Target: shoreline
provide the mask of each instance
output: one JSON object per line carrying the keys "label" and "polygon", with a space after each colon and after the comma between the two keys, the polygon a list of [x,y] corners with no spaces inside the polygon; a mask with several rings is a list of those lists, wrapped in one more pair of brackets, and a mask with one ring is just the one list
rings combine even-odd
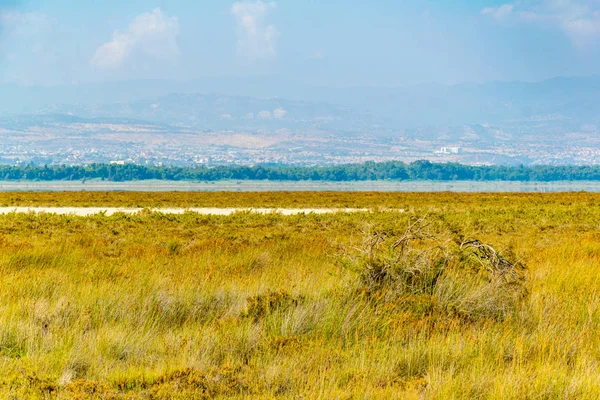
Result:
{"label": "shoreline", "polygon": [[300,192],[304,191],[317,192],[451,192],[511,193],[576,192],[600,192],[600,181],[563,181],[541,182],[499,181],[363,181],[341,182],[312,181],[236,181],[197,182],[183,181],[162,181],[152,180],[144,181],[112,182],[94,180],[85,182],[77,181],[42,181],[38,182],[28,181],[0,181],[0,192]]}

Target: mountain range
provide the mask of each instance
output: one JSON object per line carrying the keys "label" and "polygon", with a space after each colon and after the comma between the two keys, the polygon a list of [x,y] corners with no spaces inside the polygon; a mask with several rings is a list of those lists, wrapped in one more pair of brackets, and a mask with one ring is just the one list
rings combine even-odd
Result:
{"label": "mountain range", "polygon": [[382,128],[395,130],[473,124],[500,124],[518,121],[549,120],[563,120],[578,125],[598,124],[600,120],[600,76],[557,78],[541,82],[494,82],[482,84],[463,84],[450,86],[430,84],[401,88],[356,87],[352,88],[318,88],[276,79],[259,78],[253,79],[209,79],[186,82],[155,80],[131,81],[96,84],[67,85],[51,87],[0,85],[0,114],[4,116],[22,114],[65,114],[88,118],[107,117],[132,119],[194,127],[242,129],[275,128],[287,127],[302,128],[337,121],[330,126],[335,129],[354,130]]}
{"label": "mountain range", "polygon": [[351,88],[320,88],[274,79],[210,79],[187,82],[169,81],[137,81],[40,87],[0,86],[0,160],[6,163],[38,162],[51,163],[81,163],[111,160],[184,165],[191,163],[244,164],[268,163],[313,165],[351,162],[396,160],[409,161],[424,159],[440,162],[453,161],[476,164],[600,164],[600,76],[553,79],[541,82],[497,82],[448,86],[431,84],[400,88],[355,87]]}

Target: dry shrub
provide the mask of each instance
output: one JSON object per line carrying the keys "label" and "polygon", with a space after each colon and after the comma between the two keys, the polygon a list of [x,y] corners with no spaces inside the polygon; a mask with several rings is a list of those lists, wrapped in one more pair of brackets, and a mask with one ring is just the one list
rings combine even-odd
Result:
{"label": "dry shrub", "polygon": [[[59,392],[60,398],[73,399],[139,399],[208,399],[223,396],[228,397],[250,393],[250,388],[246,381],[241,378],[242,372],[239,368],[224,366],[209,373],[190,368],[175,370],[155,377],[143,376],[119,379],[107,384],[91,380],[80,379],[68,384]],[[46,387],[36,382],[36,389],[40,391]]]}
{"label": "dry shrub", "polygon": [[301,349],[303,345],[301,336],[286,336],[284,337],[277,337],[273,338],[268,342],[268,346],[272,349],[276,350],[278,352],[282,353],[295,351]]}
{"label": "dry shrub", "polygon": [[203,373],[199,371],[190,369],[171,372],[161,377],[152,385],[151,390],[153,397],[158,399],[165,398],[174,398],[173,395],[177,392],[183,399],[185,396],[197,398],[209,398],[214,394],[212,389],[211,379]]}
{"label": "dry shrub", "polygon": [[242,372],[240,368],[224,366],[209,374],[192,368],[176,370],[151,379],[143,378],[133,382],[125,380],[113,383],[121,393],[139,393],[141,398],[160,399],[204,399],[248,393],[250,386],[241,378]]}
{"label": "dry shrub", "polygon": [[[512,256],[502,254],[491,246],[476,240],[461,242],[451,238],[460,236],[444,230],[436,229],[426,217],[410,220],[405,231],[399,235],[387,232],[375,232],[367,235],[360,250],[350,257],[351,263],[359,273],[360,292],[365,293],[370,300],[388,303],[401,301],[405,304],[407,299],[416,298],[421,302],[425,296],[429,305],[436,311],[469,319],[490,318],[502,319],[512,314],[519,308],[527,294],[523,264]],[[415,303],[415,311],[424,308]]]}
{"label": "dry shrub", "polygon": [[407,228],[399,237],[392,233],[379,231],[367,235],[358,253],[352,260],[352,264],[359,268],[361,288],[370,296],[386,293],[386,300],[390,300],[394,297],[409,294],[432,294],[437,282],[451,259],[449,248],[450,239],[435,234],[430,223],[425,218],[410,221]]}
{"label": "dry shrub", "polygon": [[0,388],[5,389],[10,389],[11,396],[8,398],[21,399],[46,399],[55,398],[58,388],[51,378],[45,376],[41,376],[29,370],[22,369],[13,373],[0,377]]}
{"label": "dry shrub", "polygon": [[525,283],[524,266],[521,262],[511,257],[502,255],[491,246],[476,240],[461,243],[451,267],[447,269],[435,292],[438,301],[445,306],[446,311],[471,319],[489,318],[502,319],[514,314],[520,307],[528,293]]}
{"label": "dry shrub", "polygon": [[100,382],[82,379],[79,379],[67,385],[61,393],[61,398],[72,399],[92,399],[90,398],[99,399],[117,399],[121,397],[115,390]]}
{"label": "dry shrub", "polygon": [[303,301],[303,296],[295,296],[283,291],[270,291],[264,294],[248,297],[246,301],[246,307],[242,315],[243,317],[252,319],[257,321],[276,311],[284,311],[299,305]]}

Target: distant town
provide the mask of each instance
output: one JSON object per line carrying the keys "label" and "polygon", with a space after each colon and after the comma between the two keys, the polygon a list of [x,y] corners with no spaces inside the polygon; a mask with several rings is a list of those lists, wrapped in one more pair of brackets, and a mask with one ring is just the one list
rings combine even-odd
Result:
{"label": "distant town", "polygon": [[76,165],[102,163],[173,166],[265,165],[324,166],[367,162],[428,160],[434,162],[458,162],[469,165],[600,165],[600,111],[596,100],[600,77],[558,79],[532,84],[496,84],[444,87],[422,94],[416,89],[383,92],[359,90],[338,92],[331,90],[312,94],[312,99],[293,100],[276,97],[255,97],[219,94],[185,93],[167,93],[153,97],[124,101],[125,97],[152,87],[152,82],[124,82],[122,95],[115,94],[111,103],[99,103],[102,86],[86,89],[88,103],[75,102],[82,96],[68,100],[69,88],[55,88],[50,96],[20,87],[13,95],[35,103],[12,110],[8,95],[0,100],[0,164]]}
{"label": "distant town", "polygon": [[62,123],[31,127],[17,130],[4,127],[0,130],[0,163],[6,165],[34,164],[45,165],[75,165],[100,163],[178,166],[257,165],[335,165],[371,161],[380,162],[394,160],[408,162],[419,160],[429,160],[433,162],[459,162],[470,165],[593,165],[600,164],[600,142],[593,133],[577,134],[577,140],[554,144],[526,137],[510,140],[483,140],[478,136],[473,137],[470,126],[463,129],[472,136],[459,136],[453,141],[433,135],[416,137],[401,131],[396,136],[364,133],[325,132],[321,131],[299,132],[284,129],[273,132],[263,132],[181,130],[165,131],[163,127],[153,126],[90,124],[68,124]]}

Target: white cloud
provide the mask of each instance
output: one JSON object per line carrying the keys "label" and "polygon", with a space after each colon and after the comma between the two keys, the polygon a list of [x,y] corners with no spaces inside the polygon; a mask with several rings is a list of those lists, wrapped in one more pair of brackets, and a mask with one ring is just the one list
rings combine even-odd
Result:
{"label": "white cloud", "polygon": [[274,110],[272,114],[274,119],[283,119],[287,113],[288,112],[284,109],[282,108],[278,108]]}
{"label": "white cloud", "polygon": [[600,18],[596,16],[593,18],[581,18],[564,21],[562,25],[563,29],[578,47],[586,47],[600,35]]}
{"label": "white cloud", "polygon": [[271,59],[276,56],[276,48],[278,32],[275,26],[267,24],[265,20],[269,12],[276,7],[276,2],[265,2],[259,0],[255,2],[245,1],[233,3],[231,10],[236,19],[238,40],[237,46],[238,55],[245,60],[252,62]]}
{"label": "white cloud", "polygon": [[550,25],[559,29],[579,48],[588,48],[600,38],[600,1],[596,0],[532,0],[530,1],[521,1],[511,4],[507,3],[499,7],[482,9],[481,13],[499,19],[507,19],[511,18],[515,21],[530,23]]}
{"label": "white cloud", "polygon": [[[287,111],[280,107],[272,111],[262,111],[257,114],[256,117],[260,119],[282,119],[287,115]],[[252,119],[255,115],[251,113],[247,115],[247,118]]]}
{"label": "white cloud", "polygon": [[0,29],[5,33],[11,36],[33,36],[38,34],[48,28],[49,24],[49,20],[45,15],[36,13],[12,11],[4,11],[0,10]]}
{"label": "white cloud", "polygon": [[126,31],[115,30],[112,40],[100,46],[95,52],[91,60],[92,66],[101,69],[112,69],[120,67],[127,58],[135,51],[153,59],[172,61],[178,57],[180,52],[177,40],[179,33],[179,23],[177,17],[166,15],[160,8],[156,8],[153,12],[139,14],[131,23]]}
{"label": "white cloud", "polygon": [[590,0],[583,2],[563,0],[553,0],[551,10],[555,18],[557,23],[561,28],[579,48],[586,48],[594,42],[600,37],[600,2]]}
{"label": "white cloud", "polygon": [[490,15],[498,19],[502,19],[512,14],[514,7],[514,5],[510,4],[504,4],[498,7],[491,7],[485,8],[480,12],[485,15]]}
{"label": "white cloud", "polygon": [[271,119],[272,117],[272,115],[270,111],[262,111],[258,113],[257,117],[260,119]]}

